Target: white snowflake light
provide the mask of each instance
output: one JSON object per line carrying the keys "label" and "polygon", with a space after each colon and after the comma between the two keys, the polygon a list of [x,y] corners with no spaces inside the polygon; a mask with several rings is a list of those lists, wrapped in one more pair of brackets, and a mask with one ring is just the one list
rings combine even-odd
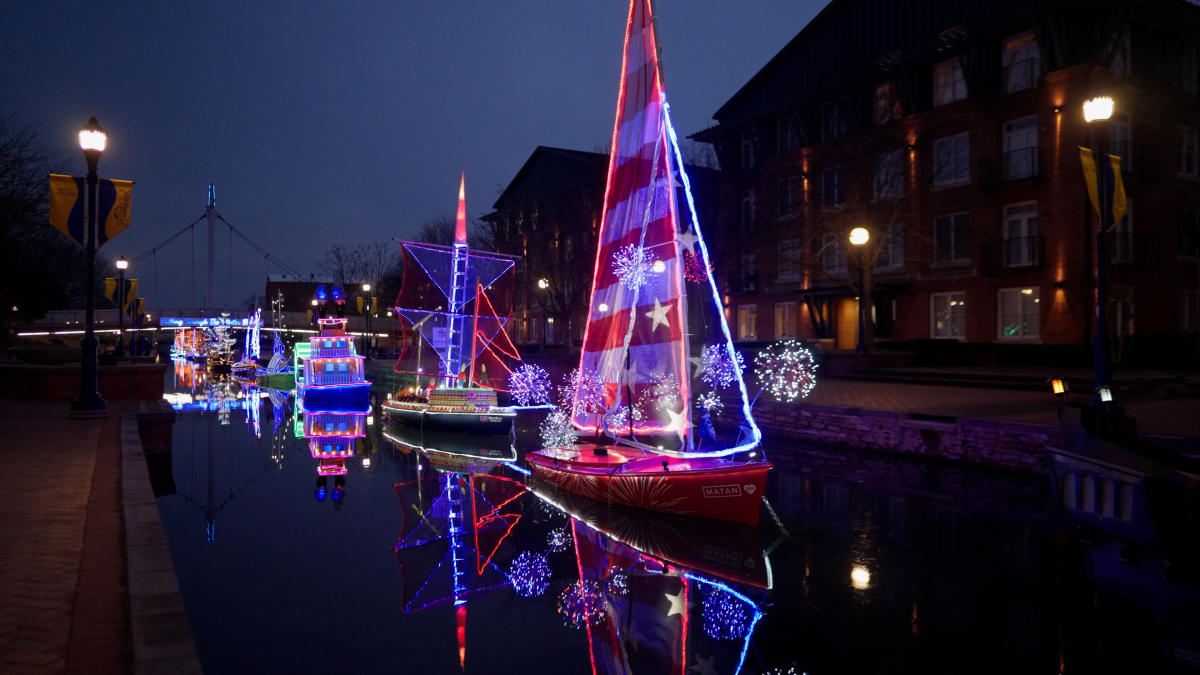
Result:
{"label": "white snowflake light", "polygon": [[815,385],[817,365],[808,349],[795,340],[786,340],[771,344],[755,357],[755,368],[758,382],[765,392],[782,401],[793,401],[807,396]]}
{"label": "white snowflake light", "polygon": [[572,416],[604,413],[605,407],[605,385],[598,375],[593,372],[574,369],[564,379],[564,385],[559,388],[559,402],[561,407],[570,411]]}
{"label": "white snowflake light", "polygon": [[520,406],[549,403],[550,380],[545,370],[533,364],[525,364],[513,371],[509,378],[509,389],[514,399]]}
{"label": "white snowflake light", "polygon": [[640,423],[645,419],[645,415],[639,406],[632,406],[632,408],[623,405],[616,407],[605,414],[605,422],[609,429],[615,432],[625,429],[630,425],[631,419],[634,424]]}
{"label": "white snowflake light", "polygon": [[544,447],[549,448],[570,448],[578,438],[578,433],[571,421],[571,417],[565,412],[561,410],[553,410],[538,428]]}
{"label": "white snowflake light", "polygon": [[658,373],[653,378],[653,384],[647,392],[655,408],[659,410],[678,410],[681,406],[680,385],[678,380],[673,374],[665,373]]}
{"label": "white snowflake light", "polygon": [[714,388],[726,387],[734,383],[744,369],[744,360],[740,352],[733,351],[733,358],[730,357],[730,350],[723,344],[706,346],[703,351],[701,359],[701,379]]}
{"label": "white snowflake light", "polygon": [[648,284],[650,275],[656,272],[654,265],[656,262],[644,248],[631,244],[627,244],[614,252],[612,258],[613,270],[622,285],[629,289],[635,289]]}
{"label": "white snowflake light", "polygon": [[697,397],[697,407],[705,410],[712,411],[722,407],[723,403],[715,391],[701,393]]}

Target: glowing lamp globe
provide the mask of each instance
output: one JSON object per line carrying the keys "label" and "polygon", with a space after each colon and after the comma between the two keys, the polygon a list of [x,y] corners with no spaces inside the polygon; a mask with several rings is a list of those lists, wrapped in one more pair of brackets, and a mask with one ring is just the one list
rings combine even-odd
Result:
{"label": "glowing lamp globe", "polygon": [[866,244],[869,240],[870,235],[868,230],[863,227],[854,227],[849,234],[849,241],[852,245],[859,246]]}
{"label": "glowing lamp globe", "polygon": [[852,587],[856,589],[865,589],[870,587],[870,572],[864,567],[860,565],[856,565],[852,569],[850,574]]}
{"label": "glowing lamp globe", "polygon": [[106,149],[107,134],[103,130],[94,116],[89,119],[87,124],[80,130],[78,136],[81,149],[85,151],[102,152]]}
{"label": "glowing lamp globe", "polygon": [[117,269],[123,271],[127,269],[129,265],[128,260],[121,256],[115,263]]}
{"label": "glowing lamp globe", "polygon": [[537,285],[539,289],[543,289],[543,290],[548,288],[549,284],[548,280],[546,278],[542,278],[537,281]]}
{"label": "glowing lamp globe", "polygon": [[662,273],[665,269],[665,262],[661,260],[656,260],[652,266],[652,270],[656,273]]}
{"label": "glowing lamp globe", "polygon": [[365,292],[370,292],[371,288],[371,284],[367,283],[363,283],[365,284],[362,284],[362,291]]}
{"label": "glowing lamp globe", "polygon": [[1109,119],[1113,113],[1114,103],[1112,97],[1095,97],[1087,100],[1083,103],[1083,112],[1085,120],[1089,123],[1096,121],[1101,121]]}

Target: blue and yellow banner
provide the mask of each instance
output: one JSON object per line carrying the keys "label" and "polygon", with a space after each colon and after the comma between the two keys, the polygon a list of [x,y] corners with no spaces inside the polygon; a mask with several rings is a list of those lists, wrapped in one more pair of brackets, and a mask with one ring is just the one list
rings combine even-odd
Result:
{"label": "blue and yellow banner", "polygon": [[[85,178],[50,174],[50,201],[49,222],[81,246],[87,246],[87,236],[85,215],[86,191]],[[130,226],[131,198],[133,181],[110,179],[99,179],[97,185],[97,220],[96,247],[98,248]]]}
{"label": "blue and yellow banner", "polygon": [[131,312],[131,304],[137,293],[138,289],[138,279],[124,279],[124,289],[118,295],[118,285],[120,280],[115,278],[105,277],[105,289],[104,293],[106,298],[116,304],[123,298],[122,311]]}
{"label": "blue and yellow banner", "polygon": [[1108,155],[1109,162],[1102,162],[1098,167],[1092,152],[1089,148],[1080,147],[1081,164],[1090,202],[1094,210],[1103,217],[1100,203],[1098,179],[1103,171],[1104,184],[1113,186],[1112,194],[1107,196],[1111,199],[1110,205],[1111,222],[1101,224],[1104,232],[1111,231],[1124,216],[1127,210],[1127,200],[1120,168],[1120,156]]}

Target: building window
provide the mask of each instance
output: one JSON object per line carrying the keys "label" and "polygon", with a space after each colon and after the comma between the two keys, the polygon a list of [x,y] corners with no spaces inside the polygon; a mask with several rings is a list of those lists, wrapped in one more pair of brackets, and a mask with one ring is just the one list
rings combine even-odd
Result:
{"label": "building window", "polygon": [[896,95],[894,85],[890,82],[885,82],[878,85],[875,90],[874,103],[874,122],[878,125],[882,125],[902,116],[902,108]]}
{"label": "building window", "polygon": [[786,117],[779,120],[777,126],[777,152],[780,156],[789,154],[800,147],[796,118],[792,117]]}
{"label": "building window", "polygon": [[834,276],[843,276],[847,274],[847,258],[845,249],[839,237],[832,233],[824,233],[822,244],[822,267],[827,274]]}
{"label": "building window", "polygon": [[753,304],[738,306],[737,313],[738,339],[741,341],[746,341],[757,340],[757,306]]}
{"label": "building window", "polygon": [[547,317],[545,321],[545,342],[549,344],[553,344],[557,342],[556,337],[556,325],[554,317]]}
{"label": "building window", "polygon": [[775,303],[775,339],[793,338],[797,336],[797,328],[796,323],[797,319],[796,308],[796,302],[783,302]]}
{"label": "building window", "polygon": [[1110,261],[1114,263],[1134,263],[1134,234],[1132,228],[1132,221],[1133,199],[1126,199],[1126,212],[1121,219],[1115,223],[1112,232],[1109,236],[1111,242]]}
{"label": "building window", "polygon": [[1179,137],[1179,167],[1178,172],[1180,176],[1195,178],[1199,175],[1197,166],[1198,144],[1197,130],[1191,127],[1181,126]]}
{"label": "building window", "polygon": [[1037,201],[1004,206],[1004,223],[1003,264],[1007,267],[1019,267],[1035,265],[1039,262],[1038,257],[1038,210]]}
{"label": "building window", "polygon": [[1004,125],[1004,176],[1006,180],[1015,180],[1038,176],[1038,133],[1036,116],[1029,116],[1008,122]]}
{"label": "building window", "polygon": [[934,65],[934,106],[941,106],[967,98],[967,89],[959,57],[955,57]]}
{"label": "building window", "polygon": [[934,223],[934,239],[933,262],[944,264],[949,263],[970,262],[970,220],[969,213],[964,212],[936,217]]}
{"label": "building window", "polygon": [[741,166],[742,170],[753,170],[756,165],[756,140],[752,132],[743,132],[741,142]]}
{"label": "building window", "polygon": [[822,141],[827,141],[839,138],[845,134],[845,127],[841,113],[841,106],[836,102],[825,102],[821,108],[821,137]]}
{"label": "building window", "polygon": [[1040,334],[1039,320],[1040,296],[1039,289],[1035,287],[1000,289],[998,293],[999,329],[997,338],[1001,340],[1022,339],[1037,339]]}
{"label": "building window", "polygon": [[904,266],[904,223],[896,223],[891,225],[886,235],[878,244],[878,255],[874,264],[873,269],[881,271],[900,269]]}
{"label": "building window", "polygon": [[1109,130],[1109,153],[1120,157],[1122,170],[1127,172],[1132,170],[1132,146],[1131,125],[1129,115],[1125,113],[1114,113],[1108,122]]}
{"label": "building window", "polygon": [[1179,314],[1180,326],[1180,332],[1186,334],[1194,334],[1200,331],[1200,292],[1185,290],[1180,292]]}
{"label": "building window", "polygon": [[744,228],[752,228],[755,222],[755,197],[753,191],[747,191],[742,197],[740,208],[740,215],[739,219],[740,225]]}
{"label": "building window", "polygon": [[1131,71],[1130,41],[1128,25],[1125,25],[1121,30],[1120,34],[1114,40],[1116,44],[1112,46],[1112,59],[1110,63],[1110,72],[1114,75],[1128,75]]}
{"label": "building window", "polygon": [[948,293],[931,293],[931,319],[930,334],[932,338],[965,339],[965,292],[950,292]]}
{"label": "building window", "polygon": [[1180,76],[1180,87],[1185,93],[1193,94],[1197,93],[1197,50],[1193,47],[1186,47],[1181,51]]}
{"label": "building window", "polygon": [[1179,227],[1179,248],[1178,255],[1191,258],[1200,258],[1200,220],[1198,220],[1197,209],[1193,207],[1186,207],[1178,211],[1175,216],[1175,220]]}
{"label": "building window", "polygon": [[1040,75],[1041,68],[1039,52],[1035,34],[1031,31],[1005,40],[1004,45],[1003,59],[1005,92],[1010,93],[1021,91],[1032,88],[1036,83]]}
{"label": "building window", "polygon": [[777,279],[782,280],[790,280],[800,278],[800,269],[799,258],[801,247],[801,241],[797,239],[786,239],[778,242],[777,247]]}
{"label": "building window", "polygon": [[836,207],[844,204],[846,200],[846,190],[849,172],[849,166],[845,165],[822,170],[822,204],[824,208]]}
{"label": "building window", "polygon": [[933,184],[935,188],[961,184],[969,182],[970,178],[969,163],[970,150],[969,141],[969,131],[935,140],[933,148]]}
{"label": "building window", "polygon": [[797,212],[800,204],[802,193],[801,179],[798,177],[791,177],[786,179],[779,181],[777,185],[777,215],[781,217],[790,216]]}
{"label": "building window", "polygon": [[904,150],[895,150],[881,155],[877,161],[874,184],[874,198],[879,199],[895,198],[902,195],[904,187]]}

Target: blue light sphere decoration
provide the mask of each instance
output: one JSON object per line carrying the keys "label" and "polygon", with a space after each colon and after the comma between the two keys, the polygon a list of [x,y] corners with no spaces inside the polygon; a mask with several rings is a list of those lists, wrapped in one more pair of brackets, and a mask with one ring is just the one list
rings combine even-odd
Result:
{"label": "blue light sphere decoration", "polygon": [[536,365],[530,364],[525,364],[513,371],[509,378],[509,388],[514,400],[521,406],[549,403],[550,379],[545,370]]}
{"label": "blue light sphere decoration", "polygon": [[576,629],[595,626],[604,621],[606,608],[604,597],[599,582],[590,579],[577,581],[567,586],[559,596],[557,610],[564,620],[565,624]]}
{"label": "blue light sphere decoration", "polygon": [[609,575],[605,581],[605,585],[607,592],[611,595],[624,597],[629,593],[628,579],[628,575],[615,566],[609,570]]}
{"label": "blue light sphere decoration", "polygon": [[549,585],[551,573],[547,559],[545,555],[528,551],[524,551],[515,558],[510,567],[509,578],[516,593],[522,597],[530,598],[539,596],[545,592]]}
{"label": "blue light sphere decoration", "polygon": [[714,388],[723,388],[731,385],[736,382],[739,376],[744,369],[744,359],[740,352],[733,351],[731,357],[729,348],[723,344],[707,345],[701,354],[701,379]]}
{"label": "blue light sphere decoration", "polygon": [[570,533],[564,528],[558,528],[549,532],[548,539],[548,547],[553,552],[560,552],[565,551],[571,540]]}
{"label": "blue light sphere decoration", "polygon": [[747,633],[752,616],[746,605],[728,592],[721,590],[714,590],[703,600],[703,627],[706,634],[713,639],[727,640],[743,638]]}

